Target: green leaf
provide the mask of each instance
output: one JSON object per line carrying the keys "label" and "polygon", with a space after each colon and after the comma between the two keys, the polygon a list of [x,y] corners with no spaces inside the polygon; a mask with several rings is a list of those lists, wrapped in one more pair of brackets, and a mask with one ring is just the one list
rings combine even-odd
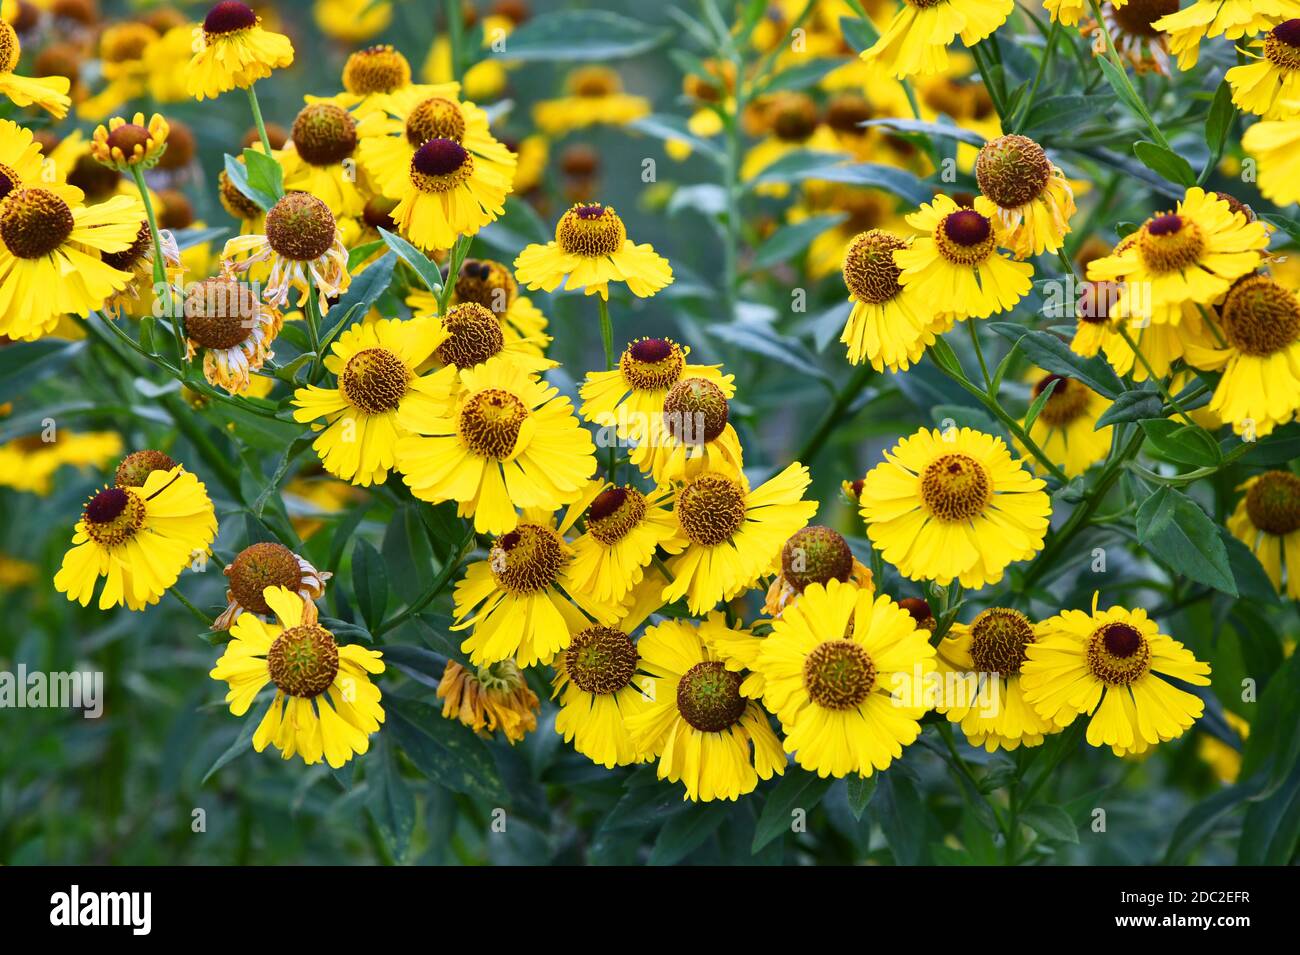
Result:
{"label": "green leaf", "polygon": [[884,126],[900,132],[950,139],[983,148],[987,139],[978,133],[951,124],[898,118],[883,118],[869,121],[863,124],[865,127]]}
{"label": "green leaf", "polygon": [[861,53],[873,46],[879,38],[879,33],[871,21],[860,17],[843,16],[839,22],[842,36],[856,52]]}
{"label": "green leaf", "polygon": [[706,326],[707,333],[716,339],[727,342],[743,350],[772,359],[818,380],[829,381],[828,374],[802,344],[796,340],[782,335],[769,326],[755,322],[738,322],[727,324],[717,324]]}
{"label": "green leaf", "polygon": [[224,167],[228,178],[238,191],[264,211],[268,210],[276,203],[276,197],[272,194],[254,186],[250,181],[249,172],[247,166],[232,155],[226,154],[224,158]]}
{"label": "green leaf", "polygon": [[820,215],[778,228],[755,252],[752,265],[756,269],[762,269],[795,258],[821,233],[832,228],[847,217],[844,213]]}
{"label": "green leaf", "polygon": [[924,800],[913,782],[896,767],[880,775],[876,793],[872,802],[873,818],[877,820],[896,862],[902,865],[914,865],[928,862],[928,843],[929,814]]}
{"label": "green leaf", "polygon": [[862,187],[877,188],[900,198],[913,205],[929,202],[933,197],[933,189],[911,173],[895,167],[873,163],[841,163],[810,172],[804,177]]}
{"label": "green leaf", "polygon": [[381,549],[395,595],[408,601],[416,597],[432,584],[434,578],[432,548],[417,504],[404,504],[397,512],[389,523],[382,542]]}
{"label": "green leaf", "polygon": [[407,781],[401,776],[395,750],[388,738],[380,734],[365,762],[368,784],[367,807],[388,849],[396,860],[402,861],[407,854],[415,820],[415,798]]}
{"label": "green leaf", "polygon": [[761,93],[781,91],[801,90],[816,84],[828,73],[850,62],[846,57],[818,57],[775,74],[766,84],[760,86]]}
{"label": "green leaf", "polygon": [[440,708],[403,696],[385,694],[384,706],[389,718],[383,732],[391,732],[412,764],[430,780],[446,788],[483,800],[493,807],[506,805],[508,800],[495,763],[483,740],[457,721],[442,717]]}
{"label": "green leaf", "polygon": [[830,777],[823,778],[803,770],[791,767],[768,795],[759,818],[750,851],[756,854],[772,841],[790,831],[794,811],[801,809],[806,813],[816,806],[834,781]]}
{"label": "green leaf", "polygon": [[442,275],[438,267],[420,250],[403,238],[382,228],[378,230],[383,240],[398,257],[414,270],[428,289],[436,295],[442,291]]}
{"label": "green leaf", "polygon": [[1258,790],[1256,783],[1230,786],[1221,790],[1194,806],[1176,825],[1163,858],[1163,865],[1185,865],[1195,852],[1218,827],[1221,822],[1243,802],[1251,798]]}
{"label": "green leaf", "polygon": [[423,647],[394,644],[385,644],[382,650],[385,664],[389,666],[393,666],[424,685],[436,688],[439,684],[447,663],[447,657]]}
{"label": "green leaf", "polygon": [[1239,865],[1262,865],[1279,866],[1292,864],[1300,839],[1300,766],[1286,782],[1265,798],[1251,804],[1244,819],[1237,861]]}
{"label": "green leaf", "polygon": [[794,183],[810,178],[822,178],[825,173],[833,167],[848,160],[847,154],[817,150],[799,149],[788,153],[766,166],[752,179],[746,183],[746,187],[751,189],[761,184],[776,183]]}
{"label": "green leaf", "polygon": [[709,156],[715,159],[722,159],[726,155],[717,143],[696,135],[689,130],[686,121],[679,117],[666,114],[656,114],[633,121],[627,127],[666,142],[677,141],[689,145],[692,150]]}
{"label": "green leaf", "polygon": [[564,10],[537,15],[515,29],[505,40],[505,50],[495,58],[507,61],[562,61],[605,61],[629,58],[656,48],[672,37],[672,31],[604,10]]}
{"label": "green leaf", "polygon": [[1103,119],[1114,101],[1108,96],[1093,96],[1078,94],[1067,94],[1043,98],[1036,102],[1026,116],[1024,134],[1035,139],[1064,131],[1076,132],[1091,120]]}
{"label": "green leaf", "polygon": [[1140,118],[1148,115],[1146,105],[1139,99],[1124,73],[1109,60],[1103,57],[1098,57],[1094,60],[1099,66],[1105,78],[1121,101],[1132,112]]}
{"label": "green leaf", "polygon": [[727,810],[725,804],[697,803],[670,818],[660,831],[649,859],[650,865],[659,866],[673,865],[684,859],[710,837],[726,818]]}
{"label": "green leaf", "polygon": [[352,580],[355,599],[366,623],[372,631],[382,622],[388,601],[388,586],[387,573],[382,557],[372,544],[363,538],[358,538],[352,552]]}
{"label": "green leaf", "polygon": [[28,342],[14,342],[0,349],[0,402],[4,402],[24,391],[30,389],[33,384],[55,374],[87,349],[87,340],[69,342],[52,338]]}
{"label": "green leaf", "polygon": [[1057,386],[1061,379],[1053,377],[1032,402],[1027,411],[1023,424],[1024,431],[1028,433],[1047,402],[1055,391]]}
{"label": "green leaf", "polygon": [[1260,604],[1277,606],[1281,600],[1257,557],[1247,546],[1228,531],[1226,527],[1220,526],[1218,531],[1227,551],[1232,574],[1242,599],[1254,601]]}
{"label": "green leaf", "polygon": [[1271,678],[1259,699],[1257,716],[1252,719],[1250,734],[1244,746],[1240,778],[1247,779],[1259,776],[1264,782],[1264,793],[1271,793],[1287,779],[1300,764],[1300,733],[1295,732],[1300,723],[1300,654],[1291,654]]}
{"label": "green leaf", "polygon": [[866,777],[850,775],[845,780],[849,808],[855,819],[860,821],[876,789],[878,777],[874,775]]}
{"label": "green leaf", "polygon": [[1134,155],[1148,168],[1170,181],[1189,187],[1196,184],[1197,177],[1189,162],[1169,149],[1149,141],[1139,140],[1133,146]]}
{"label": "green leaf", "polygon": [[1027,358],[1048,372],[1075,379],[1107,398],[1115,398],[1125,390],[1123,384],[1108,363],[1100,356],[1085,358],[1073,352],[1067,344],[1051,333],[1024,329],[1022,325],[1006,322],[990,322],[989,327],[1010,341],[1017,342]]}
{"label": "green leaf", "polygon": [[328,311],[324,317],[321,332],[322,349],[354,319],[362,319],[386,291],[391,283],[397,259],[396,253],[390,251],[354,277],[348,290]]}
{"label": "green leaf", "polygon": [[1136,529],[1139,541],[1152,555],[1178,573],[1235,597],[1238,593],[1225,548],[1215,524],[1195,502],[1171,487],[1163,486],[1140,506],[1136,516]]}
{"label": "green leaf", "polygon": [[1272,213],[1260,213],[1259,218],[1285,232],[1294,240],[1300,241],[1300,220]]}
{"label": "green leaf", "polygon": [[1121,393],[1113,403],[1098,419],[1095,430],[1111,425],[1153,418],[1163,418],[1164,403],[1158,392],[1135,390]]}
{"label": "green leaf", "polygon": [[283,180],[283,171],[278,161],[262,152],[260,148],[246,148],[243,153],[247,174],[247,180],[250,187],[277,200],[284,195]]}
{"label": "green leaf", "polygon": [[1019,815],[1019,820],[1047,840],[1076,844],[1079,842],[1077,827],[1068,814],[1060,807],[1044,804],[1038,804],[1030,807]]}
{"label": "green leaf", "polygon": [[260,710],[261,715],[255,716],[251,713],[246,713],[239,734],[236,739],[217,759],[207,771],[201,781],[200,786],[205,785],[218,771],[238,757],[251,750],[252,739],[269,704]]}
{"label": "green leaf", "polygon": [[1221,457],[1217,442],[1202,428],[1170,419],[1160,418],[1141,421],[1141,425],[1148,441],[1161,456],[1171,461],[1196,467],[1213,467],[1219,464]]}

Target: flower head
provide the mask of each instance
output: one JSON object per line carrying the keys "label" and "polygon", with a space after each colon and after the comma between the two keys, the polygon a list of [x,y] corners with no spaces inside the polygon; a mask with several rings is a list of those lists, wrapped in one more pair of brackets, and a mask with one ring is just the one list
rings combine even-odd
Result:
{"label": "flower head", "polygon": [[264,235],[251,234],[238,236],[227,241],[221,255],[224,268],[231,273],[246,272],[261,263],[269,263],[270,270],[265,281],[265,298],[268,303],[281,308],[287,303],[291,288],[299,289],[298,306],[304,305],[314,286],[322,314],[327,310],[326,298],[338,296],[350,286],[351,278],[347,266],[348,254],[334,215],[322,200],[306,192],[291,192],[279,199],[266,214]]}
{"label": "flower head", "polygon": [[237,0],[222,0],[208,11],[200,28],[194,28],[195,52],[190,61],[186,83],[189,94],[200,100],[214,98],[224,92],[237,88],[248,89],[258,80],[269,77],[274,69],[286,68],[293,62],[294,50],[288,37],[263,29],[260,18],[251,8]]}
{"label": "flower head", "polygon": [[511,660],[507,659],[471,670],[452,660],[448,660],[436,691],[437,697],[443,701],[442,716],[446,719],[455,719],[479,734],[492,734],[499,729],[512,746],[537,728],[538,697],[529,687],[519,667]]}
{"label": "flower head", "polygon": [[1292,599],[1300,599],[1300,478],[1288,471],[1274,470],[1250,478],[1237,489],[1245,492],[1227,522],[1228,529],[1254,552],[1276,589]]}
{"label": "flower head", "polygon": [[155,113],[146,126],[143,114],[137,112],[129,123],[121,117],[115,117],[110,120],[107,127],[101,125],[96,128],[91,145],[91,151],[96,161],[126,173],[133,167],[149,169],[158,163],[167,147],[169,128],[167,121],[159,114]]}
{"label": "flower head", "polygon": [[32,78],[18,75],[12,71],[17,67],[21,54],[21,45],[16,31],[8,21],[0,19],[0,93],[7,97],[14,105],[21,107],[35,105],[47,111],[58,120],[66,116],[71,104],[68,94],[71,84],[66,76],[51,76]]}

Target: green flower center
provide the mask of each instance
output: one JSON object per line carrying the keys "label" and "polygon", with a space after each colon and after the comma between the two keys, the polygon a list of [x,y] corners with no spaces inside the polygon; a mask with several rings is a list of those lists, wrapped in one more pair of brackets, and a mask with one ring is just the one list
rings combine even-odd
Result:
{"label": "green flower center", "polygon": [[318,625],[306,625],[286,629],[273,642],[267,656],[267,661],[271,679],[280,690],[292,696],[311,699],[326,691],[334,681],[339,669],[338,647],[331,633]]}
{"label": "green flower center", "polygon": [[875,665],[866,650],[852,639],[839,638],[826,641],[815,647],[805,660],[803,670],[804,686],[814,703],[824,708],[836,710],[852,709],[862,703],[874,688],[877,676]]}
{"label": "green flower center", "polygon": [[677,689],[677,709],[687,723],[700,732],[722,732],[739,721],[746,708],[746,701],[739,692],[741,681],[739,674],[727,670],[722,662],[706,661],[694,665],[682,676]]}

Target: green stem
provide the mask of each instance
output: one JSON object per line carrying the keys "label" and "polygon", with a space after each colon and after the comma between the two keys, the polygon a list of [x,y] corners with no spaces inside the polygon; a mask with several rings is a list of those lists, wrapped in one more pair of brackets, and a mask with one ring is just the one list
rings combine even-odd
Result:
{"label": "green stem", "polygon": [[176,344],[178,349],[178,365],[183,366],[186,362],[186,349],[183,328],[183,318],[173,302],[166,275],[166,262],[164,258],[160,234],[148,187],[144,181],[142,169],[137,164],[130,167],[132,177],[139,193],[144,207],[153,245],[153,274],[155,295],[165,296],[167,306],[165,312],[170,319]]}
{"label": "green stem", "polygon": [[838,393],[831,407],[823,418],[818,427],[804,444],[795,460],[807,465],[811,463],[848,408],[862,391],[873,372],[871,365],[864,363],[857,368],[850,379]]}
{"label": "green stem", "polygon": [[1025,98],[1023,107],[1017,110],[1017,119],[1013,127],[1013,132],[1019,132],[1023,127],[1033,106],[1037,93],[1045,74],[1049,62],[1055,50],[1060,32],[1060,21],[1053,21],[1051,26],[1043,56],[1040,62],[1033,82]]}
{"label": "green stem", "polygon": [[168,588],[168,592],[179,602],[187,608],[198,620],[202,622],[207,629],[211,629],[212,619],[185,597],[176,586]]}
{"label": "green stem", "polygon": [[254,121],[264,152],[268,157],[272,156],[272,149],[266,129],[255,88],[255,83],[251,83],[247,88],[247,93]]}
{"label": "green stem", "polygon": [[976,355],[985,386],[985,390],[992,398],[992,381],[977,333],[976,320],[969,319],[964,323],[967,327],[974,351]]}
{"label": "green stem", "polygon": [[464,27],[462,16],[461,0],[446,0],[445,9],[452,75],[452,79],[457,82],[462,81],[464,70],[464,53],[463,49]]}
{"label": "green stem", "polygon": [[1006,826],[996,806],[985,796],[980,792],[979,785],[956,746],[952,730],[945,716],[934,724],[950,755],[950,762],[953,768],[966,779],[972,789],[981,797],[993,816],[999,829],[1006,834]]}
{"label": "green stem", "polygon": [[1098,0],[1090,0],[1091,9],[1105,42],[1106,57],[1117,71],[1140,117],[1144,121],[1157,144],[1170,151],[1170,146],[1165,136],[1145,105],[1145,102],[1131,82],[1126,68],[1117,51],[1108,26],[1099,6]]}
{"label": "green stem", "polygon": [[1151,364],[1129,332],[1124,321],[1120,321],[1117,325],[1117,331],[1128,346],[1133,351],[1136,358],[1155,385],[1164,399],[1190,427],[1197,427],[1194,422],[1170,392],[1162,378],[1156,374]]}
{"label": "green stem", "polygon": [[[613,330],[607,302],[603,295],[598,295],[599,321],[605,361],[605,371],[614,369],[613,344]],[[617,461],[617,447],[616,443],[611,443],[607,449],[607,477],[612,483],[617,483],[618,466]]]}
{"label": "green stem", "polygon": [[381,636],[420,612],[443,591],[471,549],[475,541],[475,534],[471,523],[454,555],[449,555],[448,559],[428,590],[404,610],[379,625],[375,630],[375,637]]}

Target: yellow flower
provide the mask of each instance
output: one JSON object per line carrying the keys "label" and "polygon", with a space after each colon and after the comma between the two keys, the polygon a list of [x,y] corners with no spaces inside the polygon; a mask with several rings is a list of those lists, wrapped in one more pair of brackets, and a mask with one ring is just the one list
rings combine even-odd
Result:
{"label": "yellow flower", "polygon": [[388,95],[411,87],[411,67],[406,58],[390,44],[380,44],[352,52],[344,64],[341,77],[344,92],[328,98],[307,97],[307,103],[318,101],[331,102],[349,111],[360,120],[381,108]]}
{"label": "yellow flower", "polygon": [[541,289],[551,292],[563,285],[569,289],[583,288],[588,296],[598,293],[607,300],[609,282],[624,282],[637,297],[649,297],[673,282],[672,266],[648,244],[637,245],[627,238],[626,226],[613,208],[597,203],[576,204],[562,216],[557,224],[555,240],[544,245],[532,244],[524,248],[514,263],[516,278],[530,289]]}
{"label": "yellow flower", "polygon": [[665,396],[661,413],[647,417],[644,430],[629,455],[630,462],[658,484],[685,480],[707,471],[738,476],[743,472],[742,450],[737,432],[729,420],[728,397],[716,382],[703,378],[685,378],[672,387]]}
{"label": "yellow flower", "polygon": [[937,711],[946,715],[949,721],[960,725],[969,743],[992,752],[1041,745],[1046,735],[1059,732],[1060,728],[1038,714],[1026,701],[1021,675],[1028,647],[1037,641],[1043,628],[1032,623],[1025,615],[1011,608],[995,607],[983,611],[968,625],[954,622],[948,635],[938,644],[936,683],[943,700],[935,705]]}
{"label": "yellow flower", "polygon": [[247,272],[265,263],[270,264],[263,291],[266,303],[282,308],[287,304],[291,288],[299,290],[298,307],[305,305],[314,286],[320,313],[328,311],[327,299],[337,297],[350,286],[351,279],[347,267],[348,256],[334,215],[322,200],[306,192],[292,192],[279,199],[265,215],[265,234],[246,234],[227,240],[221,254],[223,269],[229,273]]}
{"label": "yellow flower", "polygon": [[933,580],[945,586],[955,579],[968,588],[976,588],[1000,581],[1008,564],[1032,558],[1041,548],[1052,508],[1043,481],[1032,477],[1021,462],[1013,459],[1001,439],[965,428],[946,432],[923,429],[901,441],[866,475],[861,496],[861,513],[867,525],[868,536],[885,561],[896,566],[900,574],[914,580]]}
{"label": "yellow flower", "polygon": [[648,99],[623,92],[621,79],[616,71],[608,67],[592,65],[575,68],[568,74],[565,85],[566,96],[555,99],[542,101],[533,106],[533,118],[540,130],[554,137],[594,125],[627,125],[650,114],[652,105]]}
{"label": "yellow flower", "polygon": [[572,571],[573,552],[556,531],[545,524],[526,522],[496,539],[486,559],[471,564],[455,589],[455,630],[474,628],[460,648],[477,667],[513,657],[522,668],[551,661],[557,653],[569,647],[573,637],[591,626],[591,621],[611,626],[620,618],[617,606],[599,601],[582,590]]}
{"label": "yellow flower", "polygon": [[350,43],[362,42],[376,36],[388,27],[392,19],[392,4],[384,0],[315,0],[313,7],[313,18],[323,33],[332,38]]}
{"label": "yellow flower", "polygon": [[644,440],[650,420],[662,416],[669,391],[685,379],[709,380],[729,400],[734,394],[734,376],[722,374],[718,365],[693,365],[685,361],[691,350],[668,338],[640,338],[628,344],[614,370],[589,372],[579,392],[583,402],[579,411],[585,419],[605,429],[612,427],[620,440],[635,442]]}
{"label": "yellow flower", "polygon": [[627,723],[645,711],[650,701],[637,683],[650,682],[648,675],[638,675],[639,652],[625,630],[604,626],[592,626],[575,634],[569,646],[554,660],[553,698],[559,697],[560,707],[555,720],[555,730],[580,753],[606,768],[646,761],[653,757],[633,742]]}
{"label": "yellow flower", "polygon": [[271,347],[283,324],[281,312],[261,303],[253,287],[226,276],[205,280],[191,285],[184,301],[184,310],[187,357],[192,359],[199,350],[203,350],[203,368],[206,381],[233,394],[245,394],[252,384],[251,373],[258,371],[273,354]]}
{"label": "yellow flower", "polygon": [[[109,297],[101,307],[105,313],[116,318],[124,314],[137,317],[153,313],[156,299],[153,267],[155,250],[147,218],[141,218],[134,243],[121,252],[102,252],[101,259],[104,263],[132,277],[126,286]],[[166,275],[180,281],[181,257],[175,237],[170,231],[164,229],[159,232],[159,244],[162,248]]]}
{"label": "yellow flower", "polygon": [[1225,74],[1225,78],[1232,88],[1233,102],[1239,109],[1262,117],[1268,121],[1295,118],[1300,112],[1295,101],[1300,98],[1300,20],[1288,20],[1272,29],[1263,42],[1263,56],[1255,62],[1234,67]]}
{"label": "yellow flower", "polygon": [[691,613],[700,614],[752,587],[761,575],[771,572],[785,542],[809,520],[817,510],[818,502],[801,499],[810,482],[809,470],[797,461],[756,489],[751,489],[743,476],[727,473],[705,472],[689,480],[675,492],[673,513],[677,524],[677,536],[664,547],[676,555],[667,562],[674,580],[663,589],[664,600],[670,602],[685,596]]}
{"label": "yellow flower", "polygon": [[774,579],[766,595],[763,613],[777,618],[786,606],[795,601],[812,584],[829,585],[830,581],[851,582],[869,592],[874,590],[873,573],[855,557],[848,543],[842,535],[830,528],[818,525],[811,525],[801,529],[791,536],[782,547],[780,558],[780,571]]}
{"label": "yellow flower", "polygon": [[[545,332],[548,322],[545,316],[529,297],[520,295],[517,284],[508,267],[497,261],[485,259],[467,259],[462,265],[455,284],[450,304],[474,303],[490,310],[498,318],[505,343],[518,347],[523,351],[541,357],[552,340]],[[439,303],[433,293],[423,289],[413,289],[404,299],[416,318],[437,317]]]}
{"label": "yellow flower", "polygon": [[1236,746],[1204,731],[1198,740],[1198,754],[1211,768],[1218,779],[1225,784],[1235,783],[1239,775],[1242,759],[1242,745],[1249,736],[1250,726],[1246,720],[1231,711],[1224,710],[1223,715],[1226,722],[1238,738]]}
{"label": "yellow flower", "polygon": [[763,677],[763,703],[778,717],[785,735],[784,747],[804,769],[822,776],[867,775],[886,769],[921,732],[919,720],[927,709],[923,701],[923,675],[935,669],[934,650],[912,616],[887,597],[834,580],[825,585],[814,584],[772,624],[772,633],[761,641],[752,669]]}
{"label": "yellow flower", "polygon": [[947,323],[935,320],[932,307],[919,295],[916,286],[906,287],[900,283],[901,268],[895,263],[894,252],[907,249],[907,243],[893,233],[873,229],[856,236],[843,252],[842,274],[852,308],[839,340],[848,346],[847,357],[854,366],[868,361],[877,372],[906,370],[917,361]]}
{"label": "yellow flower", "polygon": [[[91,121],[101,120],[145,94],[149,86],[149,68],[145,60],[146,53],[159,39],[158,31],[148,24],[139,21],[106,24],[99,37],[98,50],[101,74],[106,83],[99,92],[78,102],[77,113],[81,118]],[[185,60],[189,58],[188,40]]]}
{"label": "yellow flower", "polygon": [[190,95],[201,101],[206,97],[214,98],[224,92],[237,88],[249,89],[256,81],[270,76],[273,70],[287,67],[293,62],[294,50],[288,37],[261,28],[261,19],[252,9],[237,0],[222,0],[208,11],[201,28],[194,28],[195,53],[189,64],[187,86]]}
{"label": "yellow flower", "polygon": [[[740,166],[739,175],[742,182],[749,183],[759,178],[768,167],[793,152],[803,150],[831,153],[843,152],[840,141],[834,130],[820,122],[817,104],[807,93],[784,91],[774,95],[764,109],[764,116],[770,134],[761,140],[747,152]],[[789,193],[788,183],[765,181],[754,185],[755,193],[780,199]]]}
{"label": "yellow flower", "polygon": [[[1029,437],[1069,478],[1079,475],[1108,455],[1112,441],[1113,426],[1095,428],[1098,419],[1113,403],[1076,379],[1039,371],[1033,378],[1031,401],[1035,400],[1051,385],[1052,391],[1029,430]],[[1017,439],[1016,446],[1020,453],[1027,454],[1025,447]],[[1035,459],[1030,460],[1035,470],[1043,469]]]}
{"label": "yellow flower", "polygon": [[1204,371],[1223,371],[1208,409],[1251,440],[1271,433],[1275,427],[1293,420],[1300,409],[1300,298],[1269,276],[1256,275],[1240,280],[1228,294],[1219,310],[1224,343],[1217,348],[1187,342],[1187,363]]}
{"label": "yellow flower", "polygon": [[1195,67],[1198,61],[1201,39],[1222,36],[1233,41],[1247,35],[1254,35],[1284,20],[1300,17],[1300,0],[1195,0],[1191,5],[1157,20],[1152,26],[1157,30],[1170,35],[1170,50],[1177,55],[1180,70],[1186,71]]}
{"label": "yellow flower", "polygon": [[1287,471],[1274,470],[1251,478],[1237,488],[1245,492],[1226,524],[1230,532],[1249,547],[1259,560],[1276,589],[1293,600],[1300,600],[1300,478]]}
{"label": "yellow flower", "polygon": [[194,51],[194,25],[187,22],[168,28],[161,37],[147,46],[143,54],[143,71],[146,77],[149,96],[158,103],[184,102],[190,95],[187,86],[189,62]]}
{"label": "yellow flower", "polygon": [[324,760],[335,770],[368,751],[370,735],[378,731],[385,717],[379,688],[372,683],[369,675],[384,672],[381,652],[356,645],[338,645],[332,633],[319,624],[315,608],[284,587],[266,587],[262,596],[277,618],[267,624],[252,613],[241,614],[230,631],[232,639],[209,675],[215,680],[228,682],[229,690],[225,698],[233,715],[244,716],[262,689],[272,682],[277,689],[251,740],[257,753],[272,744],[286,761],[298,754],[308,766]]}
{"label": "yellow flower", "polygon": [[85,607],[91,601],[98,578],[106,578],[97,605],[102,611],[124,603],[130,610],[143,610],[147,605],[156,603],[189,564],[208,552],[217,532],[217,519],[203,483],[179,465],[169,470],[153,470],[139,487],[108,486],[90,498],[76,527],[71,547],[54,579],[55,589]]}
{"label": "yellow flower", "polygon": [[491,734],[499,728],[511,746],[537,728],[537,712],[540,706],[538,698],[528,686],[521,671],[512,660],[505,660],[482,667],[472,672],[453,660],[448,660],[436,691],[437,697],[443,700],[442,716],[446,719],[453,719],[481,734]]}
{"label": "yellow flower", "polygon": [[1007,135],[986,143],[977,157],[975,171],[982,194],[976,201],[976,209],[993,220],[999,244],[1010,249],[1018,259],[1049,252],[1054,253],[1063,247],[1065,235],[1071,231],[1069,220],[1076,210],[1072,190],[1063,172],[1051,162],[1039,144],[1024,136]]}
{"label": "yellow flower", "polygon": [[1258,186],[1262,195],[1279,206],[1286,206],[1300,201],[1300,120],[1259,122],[1248,128],[1242,136],[1242,148],[1258,162]]}
{"label": "yellow flower", "polygon": [[71,105],[71,99],[67,94],[71,85],[68,78],[61,76],[34,78],[19,76],[13,72],[19,62],[21,51],[19,39],[14,29],[8,22],[0,20],[0,92],[18,107],[35,105],[45,110],[59,120],[65,117]]}
{"label": "yellow flower", "polygon": [[0,206],[0,335],[29,340],[49,332],[64,313],[86,316],[131,282],[132,275],[101,261],[98,252],[121,253],[136,242],[144,213],[138,196],[119,195],[90,208],[67,203],[58,193],[44,188],[32,187],[13,190]]}
{"label": "yellow flower", "polygon": [[169,128],[168,123],[160,114],[154,113],[146,127],[143,113],[137,112],[129,123],[121,117],[112,117],[107,126],[99,125],[94,132],[91,145],[91,153],[98,162],[125,172],[136,165],[147,170],[157,164],[165,149]]}
{"label": "yellow flower", "polygon": [[438,344],[438,329],[428,322],[387,320],[371,323],[354,323],[331,345],[331,354],[323,360],[325,368],[336,376],[336,388],[326,388],[310,385],[294,392],[295,420],[303,423],[324,417],[326,424],[313,423],[312,428],[322,432],[313,444],[327,472],[360,486],[383,483],[395,463],[398,440],[405,432],[398,415],[403,409],[418,410],[417,419],[435,416],[449,397],[446,376],[416,376],[416,370]]}
{"label": "yellow flower", "polygon": [[1197,661],[1191,651],[1161,632],[1143,609],[1129,610],[1116,606],[1100,613],[1095,594],[1091,613],[1069,609],[1043,623],[1039,638],[1024,649],[1027,657],[1020,671],[1025,697],[1040,716],[1060,727],[1068,726],[1077,716],[1088,716],[1087,741],[1094,746],[1110,746],[1117,756],[1142,753],[1158,743],[1181,736],[1203,712],[1205,702],[1165,681],[1165,675],[1193,685],[1209,686],[1210,665]]}
{"label": "yellow flower", "polygon": [[627,719],[634,747],[658,757],[657,778],[685,784],[685,798],[693,801],[734,800],[754,790],[760,780],[785,773],[786,757],[762,707],[740,695],[741,677],[727,667],[701,637],[705,626],[726,627],[717,613],[700,626],[674,619],[646,629],[636,647],[645,679],[639,682],[649,699],[644,711]]}
{"label": "yellow flower", "polygon": [[912,288],[918,295],[918,301],[929,301],[936,318],[950,316],[957,319],[982,318],[1012,309],[1032,288],[1033,267],[1029,263],[1012,261],[997,251],[994,224],[989,216],[975,209],[961,208],[947,195],[938,195],[933,203],[923,204],[920,211],[907,217],[908,224],[926,234],[914,238],[908,246],[893,252],[894,263],[901,269],[898,281],[905,289]]}
{"label": "yellow flower", "polygon": [[291,128],[290,141],[276,156],[283,169],[284,190],[307,192],[322,200],[336,217],[359,216],[365,207],[368,194],[367,184],[353,157],[359,142],[356,119],[342,107],[326,102],[313,102],[299,111]]}
{"label": "yellow flower", "polygon": [[56,194],[71,206],[81,203],[84,197],[81,189],[67,184],[65,170],[60,170],[53,160],[44,156],[41,145],[36,141],[31,131],[7,119],[0,119],[0,200],[21,187],[41,188]]}
{"label": "yellow flower", "polygon": [[1268,235],[1263,222],[1251,221],[1224,198],[1192,186],[1175,210],[1153,216],[1109,256],[1093,260],[1088,266],[1088,279],[1124,283],[1123,293],[1110,307],[1109,313],[1114,319],[1127,317],[1159,323],[1179,323],[1185,303],[1208,305],[1218,300],[1236,279],[1256,269],[1263,262],[1261,253],[1268,245]]}
{"label": "yellow flower", "polygon": [[[458,372],[462,389],[456,399],[433,410],[413,409],[397,418],[409,435],[396,444],[398,467],[415,497],[430,501],[457,500],[459,516],[473,517],[477,532],[501,534],[512,530],[518,522],[516,507],[553,509],[578,499],[595,469],[594,443],[574,416],[569,398],[558,396],[557,389],[529,374],[507,356],[499,356],[481,365]],[[437,373],[444,378],[454,369]]]}
{"label": "yellow flower", "polygon": [[44,496],[50,493],[54,476],[61,467],[68,465],[81,469],[92,468],[99,469],[122,453],[122,439],[115,431],[75,433],[60,428],[46,433],[39,433],[13,439],[0,446],[0,486]]}
{"label": "yellow flower", "polygon": [[242,614],[249,613],[265,616],[273,615],[274,611],[264,598],[266,588],[281,588],[295,594],[306,604],[319,599],[324,595],[326,582],[332,577],[332,573],[319,571],[308,561],[277,542],[259,542],[246,547],[222,570],[229,582],[226,595],[227,607],[211,626],[214,631],[227,630]]}
{"label": "yellow flower", "polygon": [[633,588],[640,584],[657,548],[675,535],[676,525],[666,505],[670,498],[670,490],[660,487],[647,494],[630,484],[616,486],[602,480],[592,480],[580,500],[570,505],[560,528],[564,533],[581,517],[585,516],[585,531],[571,543],[574,557],[570,572],[582,590],[605,602],[621,603]]}
{"label": "yellow flower", "polygon": [[912,75],[942,73],[948,70],[947,46],[959,36],[968,48],[989,36],[1006,21],[1015,6],[1015,0],[904,0],[903,4],[873,46],[862,53],[863,59],[880,67],[899,79]]}

